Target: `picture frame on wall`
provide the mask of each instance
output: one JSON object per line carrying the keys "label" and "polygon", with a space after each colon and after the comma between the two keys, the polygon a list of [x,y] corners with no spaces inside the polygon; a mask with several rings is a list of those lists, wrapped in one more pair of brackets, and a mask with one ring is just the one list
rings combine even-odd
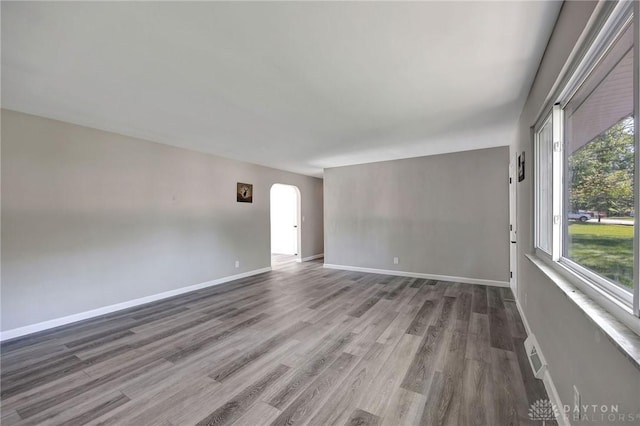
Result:
{"label": "picture frame on wall", "polygon": [[525,178],[525,152],[523,151],[518,157],[518,182],[522,182]]}
{"label": "picture frame on wall", "polygon": [[237,202],[248,203],[252,203],[253,188],[252,184],[237,182]]}

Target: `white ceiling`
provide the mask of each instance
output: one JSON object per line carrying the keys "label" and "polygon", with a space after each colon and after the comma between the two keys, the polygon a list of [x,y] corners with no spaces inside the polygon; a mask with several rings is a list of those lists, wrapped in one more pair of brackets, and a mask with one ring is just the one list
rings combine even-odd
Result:
{"label": "white ceiling", "polygon": [[2,107],[309,175],[321,176],[323,168],[351,164],[465,150],[511,144],[519,115],[560,8],[560,2],[278,2],[194,2],[2,2]]}

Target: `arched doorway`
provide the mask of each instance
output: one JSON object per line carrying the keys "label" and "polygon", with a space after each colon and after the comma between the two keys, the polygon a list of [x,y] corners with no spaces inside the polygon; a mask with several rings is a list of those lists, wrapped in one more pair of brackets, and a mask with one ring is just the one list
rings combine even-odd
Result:
{"label": "arched doorway", "polygon": [[300,216],[300,191],[296,186],[281,184],[275,184],[271,187],[270,196],[271,242],[271,260],[272,266],[275,266],[295,261],[301,262],[301,239]]}

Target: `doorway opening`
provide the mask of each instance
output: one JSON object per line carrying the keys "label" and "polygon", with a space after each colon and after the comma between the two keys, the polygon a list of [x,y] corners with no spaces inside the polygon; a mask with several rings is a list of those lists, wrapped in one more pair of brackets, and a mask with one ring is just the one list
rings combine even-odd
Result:
{"label": "doorway opening", "polygon": [[271,247],[271,262],[272,266],[277,266],[297,261],[301,263],[301,238],[300,215],[300,191],[296,186],[281,184],[275,184],[271,187],[270,194]]}

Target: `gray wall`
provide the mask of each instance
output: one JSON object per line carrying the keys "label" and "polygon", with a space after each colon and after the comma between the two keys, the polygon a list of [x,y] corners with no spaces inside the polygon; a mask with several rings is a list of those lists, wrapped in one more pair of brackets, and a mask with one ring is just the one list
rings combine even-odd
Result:
{"label": "gray wall", "polygon": [[[516,152],[525,151],[528,163],[527,178],[517,186],[518,212],[518,299],[533,332],[536,336],[549,365],[549,371],[563,403],[573,405],[573,384],[577,386],[585,404],[619,404],[620,412],[637,412],[640,408],[640,371],[634,367],[586,317],[580,309],[564,295],[562,291],[525,257],[525,253],[533,253],[533,182],[532,175],[533,157],[532,140],[530,131],[543,104],[561,70],[593,11],[594,2],[565,2],[521,117]],[[592,422],[584,424],[602,424],[602,422]]]}
{"label": "gray wall", "polygon": [[[7,330],[270,266],[269,190],[273,182],[299,186],[302,200],[302,257],[323,253],[323,199],[322,180],[222,158],[2,109],[2,273],[2,330]],[[253,204],[235,203],[237,181],[255,184]],[[240,269],[234,266],[235,259],[240,260]]]}
{"label": "gray wall", "polygon": [[[508,204],[508,173],[509,151],[507,146],[473,151],[326,169],[324,186],[325,194],[325,262],[332,264],[501,281],[509,281]],[[399,264],[395,265],[392,259],[399,256]]]}

